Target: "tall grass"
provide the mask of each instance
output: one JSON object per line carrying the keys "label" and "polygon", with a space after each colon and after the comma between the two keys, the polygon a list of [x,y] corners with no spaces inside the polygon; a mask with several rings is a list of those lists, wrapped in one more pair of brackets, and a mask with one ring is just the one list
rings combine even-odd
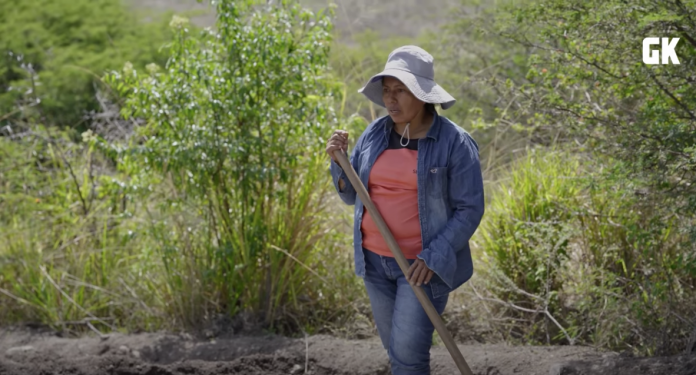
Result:
{"label": "tall grass", "polygon": [[123,326],[148,328],[153,320],[142,317],[142,307],[151,304],[147,293],[142,293],[142,270],[149,270],[146,261],[138,271],[137,266],[143,255],[134,250],[138,222],[131,218],[131,202],[121,187],[105,183],[108,161],[97,153],[77,145],[64,133],[54,135],[41,128],[19,136],[16,140],[2,138],[0,165],[3,183],[0,189],[1,225],[0,260],[0,289],[2,301],[0,311],[3,322],[30,321],[50,323],[65,330],[88,328],[90,324],[101,328]]}
{"label": "tall grass", "polygon": [[[63,329],[106,331],[114,329],[201,328],[220,315],[248,317],[268,328],[285,332],[314,331],[346,321],[356,311],[355,299],[361,295],[351,269],[349,239],[329,208],[331,189],[323,138],[337,122],[332,110],[334,82],[324,75],[330,27],[324,15],[315,15],[289,3],[248,12],[253,2],[220,2],[218,30],[191,36],[186,20],[175,16],[171,25],[176,38],[171,45],[169,65],[164,69],[152,64],[145,75],[127,65],[105,79],[121,101],[124,116],[134,115],[144,120],[128,142],[110,142],[88,131],[80,144],[61,134],[59,138],[38,130],[4,141],[8,160],[27,160],[26,164],[1,166],[8,180],[0,194],[5,209],[3,234],[10,240],[0,244],[2,321],[15,322],[30,318]],[[37,194],[45,197],[40,206],[30,205]],[[247,51],[264,51],[263,57]],[[296,33],[286,33],[289,24]]]}
{"label": "tall grass", "polygon": [[498,314],[493,325],[505,339],[541,343],[590,344],[619,350],[630,349],[640,354],[673,353],[684,345],[694,327],[689,322],[694,314],[686,307],[696,299],[693,245],[684,232],[693,218],[676,217],[641,192],[640,181],[609,178],[620,165],[610,160],[600,160],[565,151],[536,149],[512,164],[490,191],[490,202],[477,239],[484,277],[476,281],[485,288],[474,292],[476,297]]}
{"label": "tall grass", "polygon": [[346,235],[340,225],[341,220],[327,206],[332,188],[326,174],[326,157],[314,156],[300,164],[303,168],[292,176],[289,183],[290,198],[281,205],[268,200],[270,207],[263,218],[269,239],[263,250],[264,258],[240,251],[216,238],[206,209],[191,201],[179,200],[174,205],[170,197],[186,193],[179,187],[165,181],[146,194],[132,190],[125,176],[116,172],[98,150],[74,143],[67,137],[54,138],[39,129],[14,140],[2,138],[0,169],[3,183],[0,187],[0,238],[0,319],[4,324],[27,321],[48,324],[66,333],[90,330],[106,332],[118,329],[139,330],[202,328],[220,314],[234,315],[243,312],[287,333],[301,329],[311,332],[345,323],[355,310],[354,303],[361,296],[352,272]]}

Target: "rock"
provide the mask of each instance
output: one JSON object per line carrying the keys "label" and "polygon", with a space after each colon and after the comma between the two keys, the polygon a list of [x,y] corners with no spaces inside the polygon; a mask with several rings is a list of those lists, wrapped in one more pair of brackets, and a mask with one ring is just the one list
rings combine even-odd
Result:
{"label": "rock", "polygon": [[137,358],[139,359],[141,355],[139,351],[137,350],[133,350],[132,353],[133,357]]}
{"label": "rock", "polygon": [[578,373],[577,371],[563,363],[557,363],[550,366],[550,368],[549,375],[577,375]]}
{"label": "rock", "polygon": [[290,372],[291,374],[295,374],[300,372],[303,369],[301,365],[295,364]]}
{"label": "rock", "polygon": [[33,346],[27,345],[25,346],[13,347],[7,350],[5,354],[9,356],[13,354],[26,352],[31,351],[35,349]]}
{"label": "rock", "polygon": [[121,345],[118,350],[120,354],[127,354],[129,351],[128,347],[124,345]]}

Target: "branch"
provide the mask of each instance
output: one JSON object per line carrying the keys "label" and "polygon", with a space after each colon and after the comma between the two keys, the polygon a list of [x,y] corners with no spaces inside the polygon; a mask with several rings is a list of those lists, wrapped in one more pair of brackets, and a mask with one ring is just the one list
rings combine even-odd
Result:
{"label": "branch", "polygon": [[681,35],[695,48],[696,48],[696,40],[694,39],[686,33],[686,30],[685,30],[679,25],[674,24],[675,28],[680,31]]}
{"label": "branch", "polygon": [[55,145],[63,160],[66,165],[67,165],[69,173],[71,176],[82,205],[84,215],[87,216],[89,209],[82,193],[80,185],[78,180],[69,161],[68,161],[59,144],[55,141],[50,133],[50,130],[46,129],[49,133],[49,138],[46,140]]}
{"label": "branch", "polygon": [[471,286],[479,300],[493,302],[505,305],[519,311],[537,314],[538,313],[542,313],[548,317],[564,334],[570,345],[574,345],[575,340],[571,338],[567,332],[554,317],[550,313],[546,307],[544,310],[538,309],[535,310],[522,307],[510,302],[503,301],[498,299],[491,298],[487,298],[480,295],[476,289]]}
{"label": "branch", "polygon": [[647,69],[648,74],[649,74],[653,81],[657,84],[659,88],[677,103],[689,116],[692,120],[696,121],[696,117],[686,105],[675,97],[670,91],[665,88],[662,84],[655,76],[650,69]]}
{"label": "branch", "polygon": [[[687,9],[684,5],[681,0],[676,0],[675,2],[676,4],[683,13],[684,11],[684,13],[691,23],[693,27],[696,27],[696,24],[691,16],[691,15]],[[696,48],[696,45],[694,45],[695,46]]]}
{"label": "branch", "polygon": [[593,66],[606,74],[611,77],[617,79],[625,79],[626,77],[622,76],[618,76],[608,71],[604,68],[596,63],[597,62],[592,62],[583,57],[583,56],[573,52],[572,51],[559,48],[552,48],[540,46],[528,41],[521,41],[511,36],[507,36],[512,40],[528,47],[532,47],[547,51],[559,51],[571,54],[572,56],[576,57],[587,64]]}

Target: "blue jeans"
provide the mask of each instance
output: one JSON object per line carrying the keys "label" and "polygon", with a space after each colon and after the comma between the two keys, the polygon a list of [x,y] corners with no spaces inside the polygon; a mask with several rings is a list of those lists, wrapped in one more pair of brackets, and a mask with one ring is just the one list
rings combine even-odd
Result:
{"label": "blue jeans", "polygon": [[[364,281],[371,304],[373,314],[383,346],[387,349],[391,364],[392,375],[430,375],[430,351],[434,327],[394,258],[381,256],[364,248],[365,260],[365,272]],[[438,314],[442,314],[450,295],[446,294],[437,298],[433,298],[432,289],[429,285],[422,285]],[[443,282],[434,276],[431,282]],[[416,260],[408,260],[411,265]]]}

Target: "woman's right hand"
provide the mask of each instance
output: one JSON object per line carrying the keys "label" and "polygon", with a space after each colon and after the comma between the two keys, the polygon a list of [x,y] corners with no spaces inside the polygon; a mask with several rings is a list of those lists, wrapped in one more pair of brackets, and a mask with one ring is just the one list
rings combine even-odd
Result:
{"label": "woman's right hand", "polygon": [[345,151],[347,154],[348,146],[348,132],[343,130],[335,130],[334,132],[328,141],[326,151],[335,163],[336,161],[334,155],[334,151],[341,150]]}

